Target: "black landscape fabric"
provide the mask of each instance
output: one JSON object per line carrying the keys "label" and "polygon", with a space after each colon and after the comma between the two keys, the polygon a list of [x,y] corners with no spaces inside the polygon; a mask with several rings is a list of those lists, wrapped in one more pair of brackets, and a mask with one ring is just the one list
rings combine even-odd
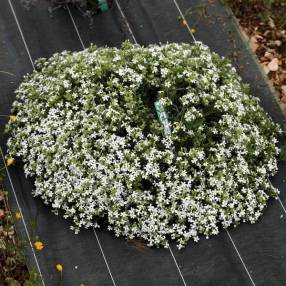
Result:
{"label": "black landscape fabric", "polygon": [[[45,246],[44,250],[35,253],[45,285],[58,285],[60,276],[55,267],[58,262],[64,266],[62,286],[81,285],[90,286],[121,285],[127,286],[192,285],[200,286],[253,285],[227,233],[223,230],[218,236],[207,239],[203,238],[198,243],[190,242],[186,248],[179,251],[172,245],[175,261],[168,249],[142,249],[104,230],[97,230],[97,238],[92,230],[82,230],[77,236],[69,228],[69,222],[51,213],[50,207],[44,205],[40,199],[36,199],[31,196],[33,182],[25,178],[21,162],[9,168],[14,189],[23,212],[24,218],[33,244],[35,238],[33,233],[37,234]],[[286,215],[279,201],[271,200],[263,217],[255,225],[243,224],[229,232],[255,285],[286,285],[286,220]],[[196,25],[196,39],[205,43],[213,50],[224,56],[234,56],[233,61],[243,79],[251,85],[252,94],[261,98],[261,104],[276,122],[284,124],[284,119],[274,98],[253,57],[242,40],[232,19],[223,4],[219,0],[211,2],[207,1],[209,18],[202,17]],[[68,50],[77,51],[83,48],[67,10],[59,9],[54,12],[52,18],[47,9],[48,4],[43,1],[28,12],[17,0],[11,0],[32,60],[42,57],[48,57],[57,51]],[[129,22],[135,37],[140,44],[175,42],[193,42],[192,38],[185,27],[178,20],[179,13],[173,0],[138,0],[134,1],[120,0],[119,3]],[[13,74],[0,74],[0,114],[8,114],[14,98],[14,91],[21,81],[24,74],[32,71],[32,66],[9,4],[8,0],[2,0],[0,4],[0,38],[1,42],[0,69]],[[82,17],[78,11],[71,10],[84,46],[88,46],[93,43],[99,46],[118,46],[126,39],[133,40],[114,2],[112,9],[106,13],[95,16],[91,27],[88,19]],[[191,26],[198,20],[199,14],[198,5],[202,5],[203,1],[177,0],[183,13],[192,7],[197,12],[186,18]],[[286,199],[284,177],[286,164],[281,162],[278,175],[273,179],[273,184],[279,188],[281,201],[286,207]],[[12,209],[19,210],[12,188],[7,177],[7,187],[9,191]],[[27,239],[23,222],[19,221],[16,228],[23,238]],[[27,247],[32,268],[38,269],[31,248]],[[1,146],[5,153],[6,137],[1,135]],[[4,128],[5,120],[1,119],[1,132]]]}

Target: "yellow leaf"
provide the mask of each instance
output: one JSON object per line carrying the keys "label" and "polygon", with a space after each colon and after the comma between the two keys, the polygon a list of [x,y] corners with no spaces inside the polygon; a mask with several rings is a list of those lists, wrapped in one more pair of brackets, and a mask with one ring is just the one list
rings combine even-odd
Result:
{"label": "yellow leaf", "polygon": [[61,264],[57,264],[56,267],[56,269],[60,272],[64,271],[63,270],[63,266]]}
{"label": "yellow leaf", "polygon": [[41,251],[44,247],[44,244],[40,241],[36,241],[34,244],[34,245],[36,249],[37,250]]}
{"label": "yellow leaf", "polygon": [[8,158],[7,161],[7,166],[9,166],[13,164],[14,163],[14,159],[12,158]]}
{"label": "yellow leaf", "polygon": [[14,115],[10,115],[9,117],[11,121],[16,121],[17,117]]}
{"label": "yellow leaf", "polygon": [[17,220],[21,219],[22,217],[20,212],[16,212],[15,217]]}

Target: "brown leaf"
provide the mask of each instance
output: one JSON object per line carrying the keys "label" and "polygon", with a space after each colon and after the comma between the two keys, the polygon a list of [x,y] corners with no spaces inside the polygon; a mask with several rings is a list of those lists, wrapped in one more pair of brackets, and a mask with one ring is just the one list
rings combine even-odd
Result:
{"label": "brown leaf", "polygon": [[282,41],[280,40],[275,40],[274,42],[276,46],[280,47],[282,45]]}
{"label": "brown leaf", "polygon": [[263,34],[266,38],[270,32],[271,34],[271,31],[270,30],[266,30]]}
{"label": "brown leaf", "polygon": [[4,238],[0,238],[0,249],[6,249],[6,244]]}
{"label": "brown leaf", "polygon": [[256,51],[259,46],[257,39],[257,37],[258,36],[255,35],[251,36],[251,37],[249,41],[250,46],[254,52],[255,51]]}
{"label": "brown leaf", "polygon": [[128,245],[140,251],[140,252],[144,252],[147,248],[146,244],[143,240],[137,239],[131,239],[127,241]]}
{"label": "brown leaf", "polygon": [[4,201],[5,197],[5,196],[4,192],[0,192],[0,201]]}
{"label": "brown leaf", "polygon": [[271,53],[267,51],[266,53],[265,51],[264,57],[271,60],[274,58],[274,55]]}
{"label": "brown leaf", "polygon": [[281,98],[281,102],[286,105],[286,96],[282,96]]}
{"label": "brown leaf", "polygon": [[10,281],[9,279],[9,286],[21,286],[21,283],[16,280],[15,281],[12,277]]}
{"label": "brown leaf", "polygon": [[248,37],[249,31],[248,30],[241,26],[240,25],[240,30],[243,36],[244,38],[245,36],[245,40],[246,38],[249,42],[249,35]]}
{"label": "brown leaf", "polygon": [[279,67],[278,63],[278,59],[277,58],[273,58],[269,63],[268,65],[268,69],[271,71],[277,71]]}
{"label": "brown leaf", "polygon": [[274,22],[272,18],[269,18],[269,20],[268,25],[273,29],[276,27]]}
{"label": "brown leaf", "polygon": [[6,265],[12,268],[13,267],[15,267],[16,263],[16,259],[13,257],[7,257],[5,263],[6,261]]}
{"label": "brown leaf", "polygon": [[285,86],[286,84],[286,74],[284,73],[281,73],[279,74],[280,78],[282,87],[283,86]]}
{"label": "brown leaf", "polygon": [[264,71],[267,76],[270,71],[267,65],[264,65],[262,66]]}
{"label": "brown leaf", "polygon": [[2,209],[0,209],[0,219],[4,217],[5,215],[5,211]]}

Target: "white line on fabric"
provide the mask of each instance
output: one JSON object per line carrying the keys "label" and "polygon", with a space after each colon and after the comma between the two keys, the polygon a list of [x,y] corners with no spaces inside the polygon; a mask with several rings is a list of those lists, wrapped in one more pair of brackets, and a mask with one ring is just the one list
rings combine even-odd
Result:
{"label": "white line on fabric", "polygon": [[[42,285],[45,286],[45,283],[43,277],[36,254],[35,253],[31,239],[26,223],[23,212],[18,199],[16,193],[9,171],[7,167],[4,155],[4,154],[1,147],[0,149],[2,158],[4,162],[5,167],[11,188],[16,201],[17,206],[22,217],[22,220],[26,234],[28,238],[29,242],[32,252],[38,271],[42,282]],[[8,2],[10,6],[12,12],[19,31],[23,42],[27,53],[34,71],[34,69],[35,69],[33,61],[29,50],[26,42],[20,25],[14,9],[12,4],[10,0],[8,0]]]}
{"label": "white line on fabric", "polygon": [[27,53],[33,68],[34,69],[35,69],[34,65],[33,60],[30,53],[25,39],[20,25],[14,9],[12,4],[10,0],[8,0],[8,2],[10,6],[12,12],[16,23],[21,36],[23,42]]}
{"label": "white line on fabric", "polygon": [[236,251],[237,255],[238,255],[240,260],[244,267],[245,271],[246,271],[251,282],[253,286],[255,286],[255,284],[250,274],[250,273],[247,268],[237,248],[229,232],[228,231],[227,229],[226,232],[233,246]]}
{"label": "white line on fabric", "polygon": [[29,245],[30,245],[35,262],[40,276],[42,281],[42,285],[45,286],[44,280],[42,275],[40,267],[35,253],[31,239],[26,223],[25,218],[16,193],[9,170],[8,170],[5,159],[4,154],[1,147],[0,148],[1,156],[4,163],[4,164],[9,181],[17,206],[22,218],[21,220],[24,226],[25,231],[29,241]]}
{"label": "white line on fabric", "polygon": [[196,42],[196,40],[193,33],[192,32],[192,31],[186,19],[185,18],[185,17],[182,12],[176,0],[173,0],[173,4],[174,3],[176,7],[179,12],[180,15],[184,21],[188,31],[189,31],[190,34],[194,42]]}
{"label": "white line on fabric", "polygon": [[74,19],[69,7],[67,6],[69,5],[66,5],[66,9],[67,9],[72,22],[75,30],[79,39],[80,42],[83,49],[85,49],[85,46],[82,39],[77,26]]}
{"label": "white line on fabric", "polygon": [[170,246],[168,248],[174,261],[180,275],[183,282],[185,286],[187,286],[187,285],[180,269],[176,259]]}
{"label": "white line on fabric", "polygon": [[100,248],[100,250],[104,259],[106,265],[111,278],[114,286],[116,286],[116,284],[111,271],[105,255],[99,239],[96,232],[95,228],[93,228],[94,234],[98,243],[98,244]]}
{"label": "white line on fabric", "polygon": [[[255,286],[255,284],[244,262],[230,234],[227,229],[226,231],[228,236],[239,258],[250,279],[251,283]],[[184,21],[185,19],[186,26],[191,36],[195,43],[196,41],[194,35],[191,30],[188,23],[185,18],[176,0],[173,0],[173,2],[175,5],[181,16]]]}
{"label": "white line on fabric", "polygon": [[[280,204],[280,205],[282,208],[285,214],[286,212],[286,210],[279,196],[277,198]],[[269,182],[273,188],[275,188],[269,178],[268,180]]]}
{"label": "white line on fabric", "polygon": [[285,214],[286,214],[286,210],[280,198],[278,196],[278,200]]}
{"label": "white line on fabric", "polygon": [[118,0],[114,0],[122,17],[125,22],[126,25],[129,31],[129,33],[130,33],[135,44],[139,44],[138,43],[131,28],[127,19],[120,5],[119,4]]}
{"label": "white line on fabric", "polygon": [[[97,233],[94,227],[93,226],[93,231],[100,249],[102,255],[109,273],[110,276],[114,286],[116,286],[116,284],[114,279],[110,268],[105,255],[101,244],[99,239],[97,235]],[[77,26],[74,19],[72,14],[68,6],[66,4],[66,7],[70,16],[72,22],[76,32],[81,44],[83,49],[85,49],[85,46],[82,39]]]}
{"label": "white line on fabric", "polygon": [[[226,231],[228,236],[241,262],[249,277],[252,284],[255,286],[255,284],[244,262],[233,240],[227,229]],[[196,41],[196,40],[188,24],[188,23],[185,18],[176,0],[173,0],[173,1],[181,16],[186,22],[186,26],[191,36],[194,41],[195,43]]]}

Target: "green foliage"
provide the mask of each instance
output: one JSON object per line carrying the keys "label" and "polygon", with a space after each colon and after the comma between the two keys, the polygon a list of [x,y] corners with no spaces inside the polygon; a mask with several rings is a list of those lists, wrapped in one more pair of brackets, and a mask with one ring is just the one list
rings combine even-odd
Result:
{"label": "green foliage", "polygon": [[39,274],[35,271],[31,270],[30,272],[29,270],[29,277],[27,281],[25,281],[24,286],[38,286],[39,284]]}
{"label": "green foliage", "polygon": [[25,247],[28,245],[26,240],[20,240],[16,235],[14,224],[16,219],[9,210],[8,203],[8,193],[4,189],[3,181],[4,177],[4,168],[0,172],[0,208],[1,212],[0,225],[0,270],[0,285],[4,285],[13,286],[17,285],[32,286],[38,286],[38,276],[37,272],[33,271],[29,271],[26,264],[26,260]]}

